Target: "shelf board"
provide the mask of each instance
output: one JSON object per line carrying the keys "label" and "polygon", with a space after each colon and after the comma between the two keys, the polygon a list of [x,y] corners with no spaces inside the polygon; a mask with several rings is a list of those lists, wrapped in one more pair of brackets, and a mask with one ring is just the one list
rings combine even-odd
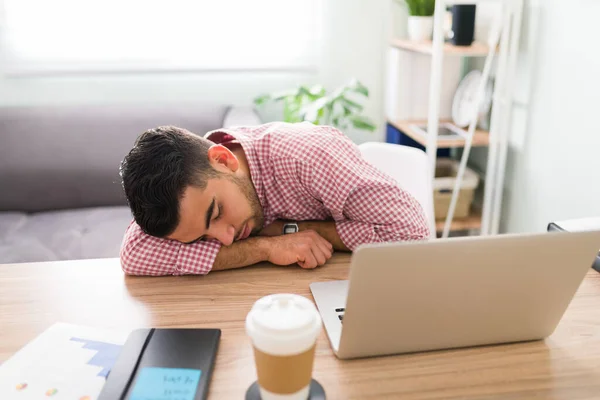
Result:
{"label": "shelf board", "polygon": [[[427,121],[419,120],[389,120],[387,122],[423,146],[427,147],[427,141],[425,137],[415,131],[409,126],[415,124],[427,124]],[[482,130],[476,130],[473,138],[472,147],[483,147],[489,145],[489,133]],[[458,139],[438,139],[437,146],[439,148],[460,148],[464,147],[466,141]],[[441,123],[450,121],[441,120]]]}
{"label": "shelf board", "polygon": [[[451,56],[482,57],[487,56],[489,49],[488,45],[478,42],[473,42],[471,46],[456,46],[446,41],[443,46],[444,54]],[[415,41],[407,39],[393,39],[389,42],[391,46],[404,50],[418,53],[432,55],[432,40],[420,41]]]}
{"label": "shelf board", "polygon": [[[454,218],[451,224],[451,231],[460,231],[467,230],[480,229],[482,217],[481,216],[481,212],[477,210],[473,210],[472,214],[465,218]],[[436,232],[442,232],[444,228],[445,223],[445,219],[441,220],[436,220]]]}

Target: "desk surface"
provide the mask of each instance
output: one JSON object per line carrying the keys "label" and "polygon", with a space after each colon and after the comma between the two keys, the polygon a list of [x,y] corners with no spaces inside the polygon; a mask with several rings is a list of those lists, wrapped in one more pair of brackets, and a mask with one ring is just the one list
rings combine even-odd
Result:
{"label": "desk surface", "polygon": [[[251,348],[244,330],[244,319],[254,301],[262,296],[279,292],[294,292],[310,298],[309,282],[347,278],[349,255],[334,255],[327,266],[311,271],[293,267],[277,267],[265,264],[240,270],[218,272],[202,277],[124,277],[116,259],[9,265],[0,265],[0,360],[6,359],[56,321],[107,328],[125,329],[150,326],[161,327],[216,327],[224,330],[210,392],[210,399],[242,399],[248,386],[256,379]],[[600,274],[590,271],[555,333],[545,341],[348,361],[336,360],[323,331],[317,345],[314,375],[324,386],[330,399],[400,398],[413,399],[600,399]]]}

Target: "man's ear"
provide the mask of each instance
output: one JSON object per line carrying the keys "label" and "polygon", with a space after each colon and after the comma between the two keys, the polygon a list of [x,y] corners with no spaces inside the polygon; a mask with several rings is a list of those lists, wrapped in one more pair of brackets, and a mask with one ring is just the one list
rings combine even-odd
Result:
{"label": "man's ear", "polygon": [[213,166],[217,169],[221,169],[225,167],[233,172],[237,171],[239,167],[239,162],[236,156],[227,148],[218,144],[216,144],[211,146],[208,150],[208,156],[209,160]]}

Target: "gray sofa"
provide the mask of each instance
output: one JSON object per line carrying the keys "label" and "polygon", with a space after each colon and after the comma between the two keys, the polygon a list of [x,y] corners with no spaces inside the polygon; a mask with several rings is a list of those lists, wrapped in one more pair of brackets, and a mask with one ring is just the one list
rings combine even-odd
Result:
{"label": "gray sofa", "polygon": [[227,108],[223,106],[192,104],[171,104],[167,105],[67,106],[0,107],[0,264],[7,263],[112,257],[117,257],[124,232],[131,219],[121,188],[118,173],[119,163],[134,143],[136,137],[148,128],[169,124],[184,127],[201,135],[222,125]]}

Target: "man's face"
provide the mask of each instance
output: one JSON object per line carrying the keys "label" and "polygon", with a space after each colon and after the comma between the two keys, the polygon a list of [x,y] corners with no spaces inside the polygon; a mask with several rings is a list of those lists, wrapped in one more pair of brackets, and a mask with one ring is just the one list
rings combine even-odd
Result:
{"label": "man's face", "polygon": [[180,203],[180,221],[175,231],[167,238],[187,243],[203,239],[216,239],[226,246],[232,245],[233,241],[245,239],[252,233],[257,233],[263,226],[263,212],[255,190],[250,178],[229,172],[223,177],[209,180],[205,189],[190,186],[186,188]]}

